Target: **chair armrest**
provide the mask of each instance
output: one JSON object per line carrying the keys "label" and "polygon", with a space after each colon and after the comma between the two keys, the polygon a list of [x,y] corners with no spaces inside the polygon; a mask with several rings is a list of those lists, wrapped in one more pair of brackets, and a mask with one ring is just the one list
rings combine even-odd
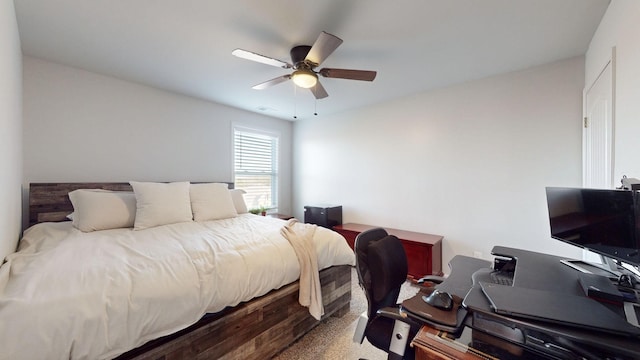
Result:
{"label": "chair armrest", "polygon": [[417,280],[416,283],[420,285],[424,284],[426,282],[431,282],[437,284],[443,283],[445,279],[443,276],[433,275],[427,275]]}
{"label": "chair armrest", "polygon": [[419,328],[421,325],[408,316],[405,312],[401,311],[399,307],[385,307],[377,310],[377,315],[406,323],[410,325],[411,327],[415,327]]}

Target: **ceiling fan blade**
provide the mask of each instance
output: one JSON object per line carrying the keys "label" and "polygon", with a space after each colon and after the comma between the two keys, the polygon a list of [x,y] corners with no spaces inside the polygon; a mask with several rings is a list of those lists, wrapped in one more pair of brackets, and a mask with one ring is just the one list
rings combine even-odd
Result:
{"label": "ceiling fan blade", "polygon": [[291,75],[287,74],[267,81],[256,85],[252,87],[253,89],[260,90],[268,88],[291,79]]}
{"label": "ceiling fan blade", "polygon": [[294,67],[292,65],[283,61],[276,59],[245,50],[241,49],[236,49],[232,51],[232,55],[245,59],[266,64],[269,65],[284,68],[286,69]]}
{"label": "ceiling fan blade", "polygon": [[324,68],[317,72],[324,77],[331,78],[338,78],[354,80],[369,81],[373,81],[377,75],[377,71],[359,70],[342,69],[328,68]]}
{"label": "ceiling fan blade", "polygon": [[312,46],[307,55],[305,60],[314,63],[316,67],[323,62],[330,54],[334,52],[337,47],[343,42],[343,40],[331,34],[327,33],[323,31]]}
{"label": "ceiling fan blade", "polygon": [[314,87],[309,88],[314,95],[316,99],[322,99],[328,97],[328,94],[324,88],[319,81],[318,81]]}

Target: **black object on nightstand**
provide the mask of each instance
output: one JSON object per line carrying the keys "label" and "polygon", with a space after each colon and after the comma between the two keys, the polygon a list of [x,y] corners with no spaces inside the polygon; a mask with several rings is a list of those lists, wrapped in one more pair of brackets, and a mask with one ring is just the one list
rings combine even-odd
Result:
{"label": "black object on nightstand", "polygon": [[304,206],[304,223],[310,223],[315,224],[327,228],[332,229],[333,226],[342,224],[342,206],[323,205],[325,206]]}

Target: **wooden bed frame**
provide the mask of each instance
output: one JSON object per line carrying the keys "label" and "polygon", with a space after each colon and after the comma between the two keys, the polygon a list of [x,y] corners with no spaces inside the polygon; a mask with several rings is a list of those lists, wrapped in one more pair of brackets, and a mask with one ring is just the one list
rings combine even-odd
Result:
{"label": "wooden bed frame", "polygon": [[[178,332],[149,342],[118,357],[119,360],[142,359],[265,359],[272,357],[287,347],[318,324],[320,323],[308,314],[308,308],[298,305],[298,281],[278,289],[274,290],[263,296],[213,314],[208,314],[195,324]],[[64,221],[73,208],[67,193],[77,189],[99,189],[125,191],[132,191],[131,186],[127,183],[31,183],[29,195],[29,224],[52,221]],[[331,267],[321,271],[320,276],[325,314],[322,319],[332,316],[342,316],[349,311],[351,296],[351,266],[345,265]]]}

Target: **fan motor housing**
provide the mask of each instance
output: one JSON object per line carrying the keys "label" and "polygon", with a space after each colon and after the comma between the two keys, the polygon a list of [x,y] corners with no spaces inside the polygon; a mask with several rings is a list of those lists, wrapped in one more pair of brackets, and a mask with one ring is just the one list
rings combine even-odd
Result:
{"label": "fan motor housing", "polygon": [[300,66],[301,64],[310,65],[312,65],[305,62],[305,59],[311,48],[311,46],[305,45],[294,46],[290,51],[290,55],[291,57],[292,63],[296,69],[300,67],[304,68],[304,66]]}

